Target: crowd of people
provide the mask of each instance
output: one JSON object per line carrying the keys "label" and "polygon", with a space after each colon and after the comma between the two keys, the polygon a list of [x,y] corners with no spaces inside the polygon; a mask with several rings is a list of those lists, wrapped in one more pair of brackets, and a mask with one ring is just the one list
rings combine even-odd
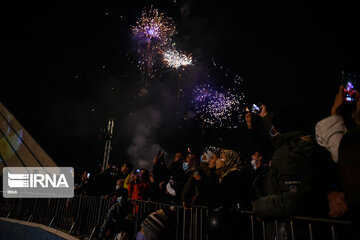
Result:
{"label": "crowd of people", "polygon": [[[132,220],[127,215],[136,211],[128,203],[127,199],[145,200],[182,206],[186,209],[196,206],[205,206],[211,209],[239,209],[252,210],[261,219],[299,215],[350,219],[354,226],[359,226],[357,215],[359,211],[360,195],[360,145],[360,102],[358,93],[355,102],[350,103],[345,100],[343,87],[341,85],[333,103],[330,116],[322,120],[312,129],[289,132],[282,132],[273,122],[274,115],[268,112],[263,103],[258,114],[250,112],[246,115],[246,122],[249,134],[249,141],[253,141],[255,150],[247,157],[235,150],[220,148],[215,146],[207,147],[199,151],[187,149],[175,153],[168,167],[161,151],[154,157],[152,169],[136,168],[129,162],[123,163],[121,167],[110,166],[101,174],[84,172],[81,181],[76,190],[78,194],[100,195],[114,199],[109,214],[118,213],[117,226],[129,226]],[[153,223],[167,221],[172,218],[173,210],[169,208],[152,213],[142,223],[136,239],[173,239],[159,236],[159,232]],[[119,229],[108,232],[112,216],[108,216],[100,233],[101,239],[108,239],[115,232],[126,232]],[[171,227],[168,227],[166,233],[171,233]],[[224,230],[228,235],[231,231]]]}

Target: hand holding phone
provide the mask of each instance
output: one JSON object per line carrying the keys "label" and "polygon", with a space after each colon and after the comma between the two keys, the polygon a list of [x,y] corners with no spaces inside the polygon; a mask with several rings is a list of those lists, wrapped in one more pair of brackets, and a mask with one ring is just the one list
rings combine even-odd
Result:
{"label": "hand holding phone", "polygon": [[355,74],[344,74],[344,72],[342,72],[342,84],[344,88],[344,97],[345,101],[350,102],[354,102],[356,99],[356,83],[357,83]]}
{"label": "hand holding phone", "polygon": [[261,107],[260,107],[255,104],[254,103],[251,107],[251,112],[257,114],[259,114],[261,111]]}

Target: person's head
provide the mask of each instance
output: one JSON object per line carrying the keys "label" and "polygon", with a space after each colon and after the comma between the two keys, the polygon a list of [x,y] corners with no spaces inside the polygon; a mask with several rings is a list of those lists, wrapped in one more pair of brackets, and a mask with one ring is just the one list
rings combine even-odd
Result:
{"label": "person's head", "polygon": [[188,162],[190,167],[195,166],[197,166],[199,164],[199,160],[196,154],[192,153],[191,153],[187,155],[186,162]]}
{"label": "person's head", "polygon": [[140,233],[144,236],[146,240],[167,240],[174,239],[175,235],[176,223],[176,209],[172,205],[172,207],[159,210],[152,213],[142,222],[141,227]]}
{"label": "person's head", "polygon": [[122,172],[120,173],[126,174],[130,172],[131,172],[132,168],[132,164],[131,164],[127,162],[125,162],[122,166],[120,170]]}
{"label": "person's head", "polygon": [[205,148],[202,154],[200,159],[202,163],[203,162],[208,163],[211,158],[216,151],[221,150],[217,147],[211,146],[209,146]]}
{"label": "person's head", "polygon": [[213,155],[212,153],[212,155],[208,162],[208,164],[209,168],[213,168],[216,167],[216,162],[219,157],[220,159],[220,156],[221,150],[216,151]]}
{"label": "person's head", "polygon": [[124,180],[125,179],[120,179],[116,181],[116,185],[121,186],[123,186]]}
{"label": "person's head", "polygon": [[235,151],[231,150],[221,150],[220,155],[220,156],[216,161],[216,168],[217,172],[220,176],[219,178],[219,182],[221,182],[224,177],[229,173],[233,171],[241,171],[243,167],[240,158],[239,154]]}
{"label": "person's head", "polygon": [[183,154],[180,152],[179,152],[175,154],[174,157],[173,161],[175,162],[179,162],[183,161]]}
{"label": "person's head", "polygon": [[150,182],[150,178],[149,171],[147,169],[143,168],[142,168],[139,174],[140,180],[143,182]]}
{"label": "person's head", "polygon": [[194,170],[194,169],[198,167],[200,161],[199,160],[196,154],[190,153],[188,153],[184,161],[183,162],[183,169],[185,172]]}

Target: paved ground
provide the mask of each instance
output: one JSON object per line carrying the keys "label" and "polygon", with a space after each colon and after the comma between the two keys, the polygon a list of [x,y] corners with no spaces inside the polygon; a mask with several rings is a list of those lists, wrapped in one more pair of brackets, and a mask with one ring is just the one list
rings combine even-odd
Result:
{"label": "paved ground", "polygon": [[0,221],[0,240],[64,240],[64,238],[62,238],[56,235],[39,228],[35,228],[30,226],[23,225],[16,223],[9,222],[1,220]]}

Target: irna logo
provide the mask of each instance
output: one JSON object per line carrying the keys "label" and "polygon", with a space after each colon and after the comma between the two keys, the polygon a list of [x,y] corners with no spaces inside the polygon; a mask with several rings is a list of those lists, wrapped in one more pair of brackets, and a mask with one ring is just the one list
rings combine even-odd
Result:
{"label": "irna logo", "polygon": [[56,174],[13,174],[9,172],[8,173],[8,186],[11,188],[34,188],[39,187],[46,188],[50,186],[54,188],[67,187],[69,187],[69,185],[64,174],[61,174],[57,176]]}
{"label": "irna logo", "polygon": [[74,195],[74,179],[75,173],[73,167],[3,167],[3,197],[8,198],[72,198]]}

